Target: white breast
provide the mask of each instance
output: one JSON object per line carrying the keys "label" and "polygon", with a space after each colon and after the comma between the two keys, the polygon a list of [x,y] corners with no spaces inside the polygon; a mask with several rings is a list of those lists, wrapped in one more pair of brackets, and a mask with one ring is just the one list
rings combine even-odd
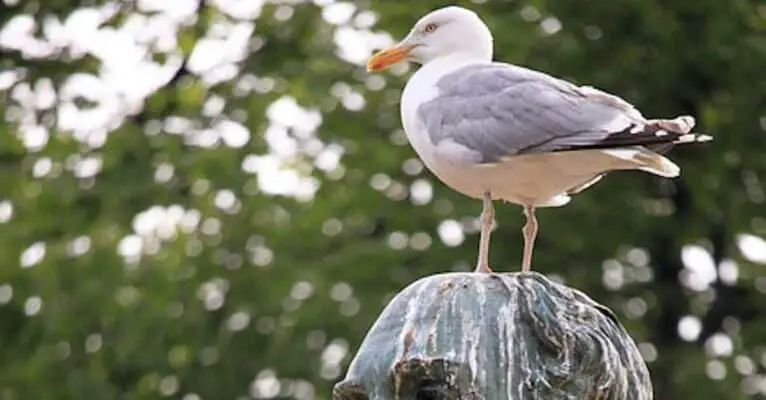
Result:
{"label": "white breast", "polygon": [[425,68],[421,68],[421,70],[417,71],[408,82],[403,92],[401,99],[400,109],[403,127],[411,145],[427,167],[433,171],[436,167],[435,143],[432,143],[423,123],[418,117],[418,109],[420,105],[431,100],[437,96],[439,91],[434,84],[435,83]]}
{"label": "white breast", "polygon": [[[435,144],[431,140],[417,114],[420,105],[433,99],[440,94],[436,84],[443,76],[467,65],[482,62],[459,54],[455,54],[433,60],[420,68],[409,80],[403,91],[400,105],[400,109],[403,126],[411,145],[430,170],[434,171],[440,161]],[[440,160],[443,162],[448,160]]]}

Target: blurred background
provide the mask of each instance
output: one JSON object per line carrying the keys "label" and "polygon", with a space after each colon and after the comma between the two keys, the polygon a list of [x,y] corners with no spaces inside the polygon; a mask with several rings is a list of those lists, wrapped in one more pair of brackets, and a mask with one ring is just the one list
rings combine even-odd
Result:
{"label": "blurred background", "polygon": [[[479,203],[450,191],[421,166],[401,130],[398,103],[401,90],[414,68],[402,65],[380,75],[364,72],[369,54],[403,36],[420,16],[447,3],[441,1],[161,0],[122,1],[0,0],[0,357],[0,400],[93,399],[328,399],[369,327],[391,296],[417,278],[439,272],[472,270],[476,258]],[[455,2],[480,12],[495,34],[496,57],[618,94],[656,118],[688,113],[697,117],[699,131],[715,136],[714,143],[677,149],[671,155],[683,168],[681,179],[667,180],[637,172],[614,173],[561,209],[541,209],[535,269],[584,291],[616,312],[639,345],[652,373],[657,399],[699,398],[726,399],[766,398],[766,83],[766,4],[761,1],[679,0],[486,0]],[[520,269],[522,208],[499,204],[490,264],[500,272]]]}

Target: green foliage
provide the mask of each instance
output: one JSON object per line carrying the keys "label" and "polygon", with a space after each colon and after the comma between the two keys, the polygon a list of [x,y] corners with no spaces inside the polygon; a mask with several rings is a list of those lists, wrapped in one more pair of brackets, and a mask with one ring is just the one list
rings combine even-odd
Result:
{"label": "green foliage", "polygon": [[[471,269],[476,257],[479,204],[447,189],[418,164],[400,129],[398,101],[408,70],[370,76],[363,70],[364,57],[386,42],[384,31],[399,38],[417,18],[443,2],[288,2],[188,1],[96,2],[6,0],[0,3],[0,104],[5,116],[0,126],[0,399],[241,399],[281,393],[283,397],[326,399],[368,328],[390,296],[418,277],[442,271]],[[764,395],[763,312],[766,221],[763,216],[766,137],[766,8],[755,1],[490,1],[461,4],[479,11],[495,33],[496,59],[536,68],[621,95],[652,117],[695,114],[699,130],[716,136],[712,145],[681,149],[672,156],[683,168],[683,178],[671,182],[639,173],[615,173],[562,209],[541,210],[535,269],[562,279],[616,310],[648,359],[658,399],[694,398],[741,399]],[[490,264],[500,271],[517,270],[521,256],[521,211],[515,206],[499,204]],[[464,242],[454,228],[465,230]]]}

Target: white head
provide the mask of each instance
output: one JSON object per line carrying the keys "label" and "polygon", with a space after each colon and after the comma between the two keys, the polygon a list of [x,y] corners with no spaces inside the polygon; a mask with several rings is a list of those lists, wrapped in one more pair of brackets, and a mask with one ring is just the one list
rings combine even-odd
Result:
{"label": "white head", "polygon": [[409,61],[424,64],[441,57],[458,54],[484,61],[491,61],[493,52],[492,35],[488,28],[476,13],[467,9],[456,6],[450,6],[433,11],[420,19],[405,38],[395,46],[376,53],[368,62],[368,71],[381,71],[400,61]]}

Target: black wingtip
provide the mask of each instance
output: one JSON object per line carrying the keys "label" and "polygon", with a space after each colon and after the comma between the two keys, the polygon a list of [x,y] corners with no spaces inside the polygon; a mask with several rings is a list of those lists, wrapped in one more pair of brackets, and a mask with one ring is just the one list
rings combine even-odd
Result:
{"label": "black wingtip", "polygon": [[[623,148],[634,146],[644,146],[658,153],[664,153],[678,145],[707,142],[713,140],[712,136],[690,132],[694,122],[688,123],[684,117],[680,117],[675,120],[650,121],[645,125],[632,124],[623,130],[610,134],[602,140],[591,144],[569,146],[555,151],[566,151]],[[682,126],[682,122],[687,125]]]}

